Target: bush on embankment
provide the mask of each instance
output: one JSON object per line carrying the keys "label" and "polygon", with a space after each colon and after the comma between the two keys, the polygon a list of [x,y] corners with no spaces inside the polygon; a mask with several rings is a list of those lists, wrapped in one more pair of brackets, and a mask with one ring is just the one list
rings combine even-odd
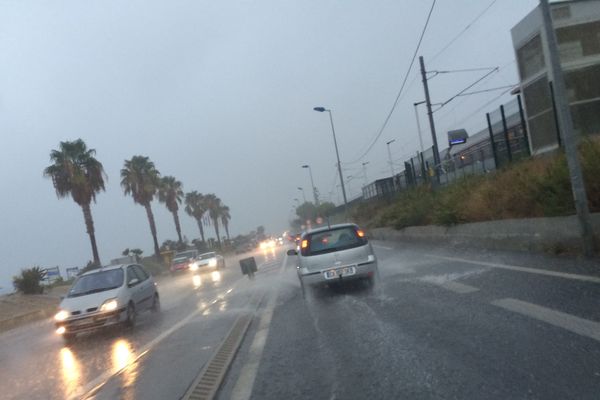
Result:
{"label": "bush on embankment", "polygon": [[[481,176],[470,176],[460,179],[445,187],[434,190],[429,184],[402,192],[391,202],[365,202],[354,209],[352,215],[358,223],[371,227],[392,226],[398,229],[410,226],[427,225],[443,225],[447,226],[463,223],[505,219],[562,216],[575,214],[567,163],[563,152],[556,154],[533,158],[517,162],[496,172]],[[586,139],[580,146],[580,156],[591,212],[600,212],[600,139]]]}

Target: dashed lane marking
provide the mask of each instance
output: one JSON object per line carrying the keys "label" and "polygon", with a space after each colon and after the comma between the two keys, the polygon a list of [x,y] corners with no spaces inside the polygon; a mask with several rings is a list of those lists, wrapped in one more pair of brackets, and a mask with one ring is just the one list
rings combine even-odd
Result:
{"label": "dashed lane marking", "polygon": [[536,319],[552,325],[595,340],[600,341],[600,323],[577,317],[572,315],[534,304],[519,300],[510,298],[495,300],[490,303],[494,305],[510,311],[514,312]]}
{"label": "dashed lane marking", "polygon": [[429,257],[457,262],[502,269],[515,271],[549,276],[567,279],[596,283],[600,283],[600,277],[552,271],[545,270],[534,268],[522,267],[489,262],[472,260],[428,254],[427,256]]}
{"label": "dashed lane marking", "polygon": [[457,282],[452,281],[438,282],[428,279],[420,279],[420,281],[436,285],[443,288],[459,294],[467,294],[479,291],[479,288]]}
{"label": "dashed lane marking", "polygon": [[385,246],[375,244],[371,245],[376,248],[378,248],[386,250],[393,250],[393,248]]}

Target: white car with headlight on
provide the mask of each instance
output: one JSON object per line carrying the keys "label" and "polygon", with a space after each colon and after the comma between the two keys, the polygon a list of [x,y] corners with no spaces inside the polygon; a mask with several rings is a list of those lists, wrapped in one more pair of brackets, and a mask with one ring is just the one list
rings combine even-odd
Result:
{"label": "white car with headlight on", "polygon": [[214,252],[207,252],[209,253],[200,254],[194,262],[190,264],[190,270],[193,272],[202,272],[212,270],[225,268],[225,262],[224,257]]}
{"label": "white car with headlight on", "polygon": [[57,334],[62,335],[66,342],[72,339],[79,333],[90,331],[118,324],[134,327],[138,313],[147,310],[160,311],[160,300],[156,285],[150,274],[146,272],[142,266],[135,264],[104,267],[87,272],[79,276],[75,281],[64,299],[60,303],[59,310],[54,317]]}

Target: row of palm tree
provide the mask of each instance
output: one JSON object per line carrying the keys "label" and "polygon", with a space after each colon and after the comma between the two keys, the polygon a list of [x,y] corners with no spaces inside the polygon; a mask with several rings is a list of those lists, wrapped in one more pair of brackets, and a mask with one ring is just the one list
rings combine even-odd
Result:
{"label": "row of palm tree", "polygon": [[[135,203],[145,208],[152,235],[155,255],[159,256],[160,252],[157,235],[157,231],[151,205],[156,197],[172,214],[179,243],[183,242],[179,217],[179,206],[185,199],[185,212],[197,221],[202,241],[205,244],[204,224],[206,215],[212,222],[219,245],[221,246],[219,223],[224,226],[228,240],[229,238],[229,222],[231,218],[229,208],[214,194],[202,194],[196,191],[184,194],[182,183],[173,176],[162,176],[150,159],[144,156],[134,156],[129,160],[125,160],[124,165],[120,172],[121,179],[120,183],[125,195],[130,195]],[[103,166],[95,157],[95,149],[88,149],[83,140],[60,142],[59,149],[50,151],[51,165],[44,169],[44,176],[51,179],[58,198],[71,197],[82,209],[87,231],[90,239],[94,264],[100,265],[100,259],[97,247],[91,208],[92,201],[96,202],[96,194],[105,191],[105,182],[107,178]]]}

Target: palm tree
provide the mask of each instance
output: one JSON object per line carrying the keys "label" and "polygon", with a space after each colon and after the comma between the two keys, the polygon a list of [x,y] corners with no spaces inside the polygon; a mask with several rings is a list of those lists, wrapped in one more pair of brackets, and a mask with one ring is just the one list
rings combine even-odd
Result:
{"label": "palm tree", "polygon": [[219,198],[214,194],[207,194],[205,197],[208,212],[210,217],[214,224],[215,232],[219,247],[221,247],[221,241],[219,231],[219,220],[221,216],[221,212],[223,204]]}
{"label": "palm tree", "polygon": [[205,201],[204,196],[196,191],[193,191],[185,194],[185,212],[196,220],[200,232],[201,238],[203,243],[205,243],[205,238],[203,226],[202,219],[207,210]]}
{"label": "palm tree", "polygon": [[228,241],[230,241],[229,224],[230,219],[231,221],[230,211],[229,207],[225,205],[224,204],[221,208],[220,213],[221,222],[224,228],[225,228],[226,234]]}
{"label": "palm tree", "polygon": [[147,157],[143,156],[134,156],[129,160],[125,160],[123,169],[121,169],[121,185],[125,195],[132,195],[135,204],[139,204],[145,207],[150,226],[151,233],[153,237],[155,255],[159,258],[160,252],[158,243],[156,227],[151,207],[151,203],[160,185],[160,173],[155,167],[154,163]]}
{"label": "palm tree", "polygon": [[178,214],[179,206],[181,203],[184,194],[182,188],[183,187],[182,183],[172,176],[163,176],[160,182],[160,186],[158,190],[158,198],[160,202],[165,203],[168,210],[172,212],[179,243],[182,243],[181,228]]}
{"label": "palm tree", "polygon": [[100,260],[97,247],[93,220],[90,206],[92,201],[96,202],[96,194],[105,190],[105,183],[106,175],[102,165],[95,157],[95,149],[88,149],[83,139],[72,141],[60,142],[59,149],[51,151],[50,156],[52,164],[43,170],[44,176],[52,180],[58,198],[71,197],[82,209],[87,232],[90,238],[94,263],[100,266]]}

